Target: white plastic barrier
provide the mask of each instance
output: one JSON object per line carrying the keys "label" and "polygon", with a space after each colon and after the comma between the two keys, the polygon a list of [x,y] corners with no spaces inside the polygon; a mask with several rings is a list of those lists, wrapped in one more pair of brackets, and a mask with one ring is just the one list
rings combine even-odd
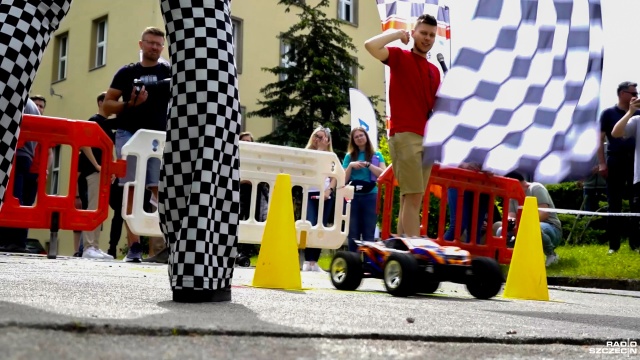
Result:
{"label": "white plastic barrier", "polygon": [[[277,174],[290,174],[293,187],[300,186],[303,192],[301,219],[296,221],[297,243],[304,241],[307,247],[336,249],[342,246],[348,233],[349,225],[350,203],[345,204],[344,199],[352,199],[354,191],[352,186],[342,186],[345,182],[345,173],[340,161],[335,153],[248,142],[240,142],[240,176],[242,180],[251,182],[252,186],[249,216],[247,220],[240,221],[239,242],[259,244],[262,239],[265,223],[255,219],[259,183],[268,183],[270,201]],[[135,181],[126,185],[144,184],[146,173],[146,160],[151,157],[161,157],[165,142],[163,132],[140,130],[122,148],[122,156],[133,155],[138,156],[138,164]],[[146,213],[142,208],[144,193],[141,187],[134,186],[134,196],[133,211],[131,215],[126,215],[127,197],[125,190],[123,197],[123,217],[133,232],[140,235],[155,236],[162,236],[159,226],[157,211],[152,214]],[[308,193],[310,188],[324,189],[326,177],[337,179],[333,221],[329,220],[329,226],[322,226],[322,216],[325,204],[324,199],[320,199],[319,204],[317,225],[313,226],[306,220],[307,216]],[[270,202],[268,206],[278,206]]]}
{"label": "white plastic barrier", "polygon": [[[151,236],[162,236],[159,223],[159,219],[157,210],[150,214],[143,209],[144,201],[144,190],[146,182],[146,172],[148,159],[153,158],[158,158],[161,162],[166,138],[165,132],[148,130],[137,131],[127,143],[123,147],[121,151],[122,159],[126,159],[129,156],[137,156],[137,167],[134,181],[125,183],[123,194],[123,199],[122,216],[133,233],[138,235]],[[132,213],[128,215],[126,210],[128,205],[128,189],[132,189],[133,193],[133,200]]]}

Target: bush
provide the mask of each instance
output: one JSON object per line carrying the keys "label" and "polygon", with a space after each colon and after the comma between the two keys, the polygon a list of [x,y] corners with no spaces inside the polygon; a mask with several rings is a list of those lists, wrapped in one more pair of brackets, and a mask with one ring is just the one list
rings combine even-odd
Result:
{"label": "bush", "polygon": [[[582,216],[576,220],[577,216],[569,214],[557,214],[562,223],[563,233],[563,238],[568,244],[575,245],[600,244],[607,243],[606,232],[607,217],[600,217]],[[556,208],[563,209],[580,210],[583,202],[583,189],[579,186],[577,182],[565,182],[560,184],[546,185],[547,188]],[[633,227],[630,222],[632,219],[624,217],[621,221],[621,235],[624,239],[629,236],[630,232]],[[622,200],[622,212],[630,212],[629,200]],[[607,206],[607,201],[600,201],[598,207],[606,212]]]}
{"label": "bush", "polygon": [[581,245],[602,244],[607,242],[605,235],[604,225],[605,223],[602,217],[583,216],[579,217],[571,214],[557,214],[562,224],[563,241],[560,244],[573,245]]}
{"label": "bush", "polygon": [[563,182],[565,183],[546,185],[546,187],[553,201],[556,208],[563,209],[572,209],[577,210],[581,208],[583,197],[583,189],[575,182]]}

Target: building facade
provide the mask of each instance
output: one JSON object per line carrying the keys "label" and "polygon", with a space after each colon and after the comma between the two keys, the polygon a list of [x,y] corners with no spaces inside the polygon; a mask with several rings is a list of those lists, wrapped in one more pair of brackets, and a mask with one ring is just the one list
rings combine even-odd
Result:
{"label": "building facade", "polygon": [[[125,0],[106,1],[75,1],[68,15],[52,38],[45,53],[33,86],[29,95],[41,94],[47,98],[46,116],[80,120],[87,119],[97,112],[96,98],[99,93],[108,89],[113,76],[121,66],[139,61],[139,41],[142,30],[149,25],[165,29],[158,0],[129,1]],[[295,9],[285,14],[285,6],[278,4],[278,0],[244,0],[232,2],[232,12],[241,104],[243,113],[258,109],[257,102],[261,97],[259,90],[276,79],[275,75],[265,72],[261,68],[277,66],[283,62],[282,54],[285,48],[277,36],[286,31],[299,20]],[[380,32],[381,26],[375,2],[362,0],[331,0],[330,6],[325,8],[326,14],[344,20],[343,30],[351,37],[358,51],[352,54],[365,69],[357,71],[356,87],[368,95],[377,95],[384,99],[384,66],[365,52],[363,44],[366,39]],[[53,169],[48,180],[48,193],[64,195],[68,194],[71,151],[69,147],[61,146],[55,150]],[[274,125],[273,119],[249,118],[243,117],[243,129],[259,137],[271,132]],[[62,230],[59,235],[60,241],[60,255],[71,255],[73,251],[72,231]],[[111,212],[109,218],[104,224],[100,244],[103,249],[108,247]],[[38,239],[45,243],[49,236],[49,230],[31,230],[29,237]],[[166,46],[162,57],[169,59]],[[120,244],[126,244],[124,230]],[[384,104],[380,104],[380,111],[384,112]],[[312,5],[315,0],[305,0]]]}

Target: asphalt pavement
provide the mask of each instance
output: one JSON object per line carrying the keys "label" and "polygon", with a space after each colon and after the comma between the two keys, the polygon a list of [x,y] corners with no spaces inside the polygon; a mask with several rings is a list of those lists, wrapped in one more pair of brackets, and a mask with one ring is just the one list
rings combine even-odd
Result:
{"label": "asphalt pavement", "polygon": [[229,303],[207,304],[180,304],[172,302],[166,265],[140,264],[61,257],[55,260],[25,255],[0,255],[0,352],[2,359],[36,359],[43,358],[80,359],[151,358],[212,359],[360,359],[433,359],[596,358],[613,358],[617,355],[599,355],[592,353],[605,347],[607,341],[640,341],[640,293],[631,291],[550,287],[550,302],[497,298],[483,301],[472,298],[462,285],[445,283],[434,295],[398,299],[386,294],[380,280],[366,279],[358,291],[344,292],[333,289],[327,274],[302,272],[303,291],[268,290],[250,287],[254,269],[236,268],[233,283],[233,300]]}

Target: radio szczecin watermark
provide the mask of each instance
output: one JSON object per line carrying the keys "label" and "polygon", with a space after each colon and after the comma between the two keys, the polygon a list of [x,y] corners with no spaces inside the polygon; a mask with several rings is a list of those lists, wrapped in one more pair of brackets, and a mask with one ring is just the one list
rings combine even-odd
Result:
{"label": "radio szczecin watermark", "polygon": [[625,355],[628,357],[632,355],[638,355],[638,342],[635,340],[625,339],[627,340],[615,341],[606,341],[605,346],[593,347],[589,347],[589,353],[594,354],[620,354]]}

